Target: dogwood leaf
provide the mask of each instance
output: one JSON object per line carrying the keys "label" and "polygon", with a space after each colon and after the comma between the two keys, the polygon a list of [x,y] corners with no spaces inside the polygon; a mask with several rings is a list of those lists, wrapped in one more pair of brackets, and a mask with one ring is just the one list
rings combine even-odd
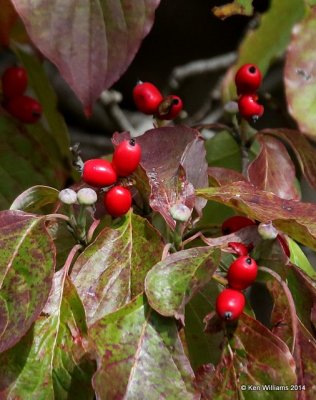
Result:
{"label": "dogwood leaf", "polygon": [[47,300],[51,288],[56,258],[54,245],[46,229],[44,218],[18,211],[2,211],[0,215],[0,337],[0,353],[16,344],[27,331],[40,314]]}
{"label": "dogwood leaf", "polygon": [[[248,173],[249,181],[259,189],[271,192],[284,199],[292,199],[299,200],[300,196],[295,185],[295,166],[282,142],[270,136],[257,135],[257,139],[261,145],[260,152],[254,161],[252,161],[248,168]],[[279,168],[281,164],[283,168]]]}
{"label": "dogwood leaf", "polygon": [[147,275],[145,283],[145,288],[149,303],[156,311],[165,316],[173,316],[184,321],[184,313],[185,305],[196,292],[210,281],[214,272],[218,265],[220,252],[213,248],[201,247],[180,251],[170,255],[153,267]]}
{"label": "dogwood leaf", "polygon": [[145,277],[150,268],[160,260],[163,248],[163,244],[157,231],[144,219],[130,212],[118,226],[104,228],[97,237],[94,242],[83,251],[74,264],[71,274],[71,278],[83,303],[89,324],[93,323],[107,314],[114,311],[128,302],[142,291]]}
{"label": "dogwood leaf", "polygon": [[231,184],[223,186],[197,190],[195,194],[200,195],[209,200],[213,200],[229,206],[247,215],[251,218],[258,220],[262,222],[272,221],[275,227],[286,233],[294,239],[316,250],[316,205],[314,204],[282,199],[270,192],[267,192],[257,189],[249,183],[245,182],[235,182]]}
{"label": "dogwood leaf", "polygon": [[94,324],[89,330],[91,345],[96,351],[98,369],[93,379],[93,384],[98,398],[106,399],[123,398],[127,400],[138,399],[145,399],[152,400],[160,398],[172,399],[177,398],[188,400],[196,400],[201,398],[192,386],[193,373],[187,359],[184,354],[181,342],[179,338],[175,322],[173,319],[161,317],[148,306],[144,296],[139,296],[130,303],[113,313],[106,316]]}
{"label": "dogwood leaf", "polygon": [[104,89],[109,88],[124,72],[134,57],[143,39],[149,32],[154,20],[154,13],[161,0],[127,1],[115,2],[108,0],[70,0],[61,4],[56,0],[50,1],[40,0],[34,3],[27,0],[12,0],[13,4],[24,22],[27,31],[33,42],[44,55],[57,66],[61,74],[83,104],[87,114],[91,114],[92,105]]}

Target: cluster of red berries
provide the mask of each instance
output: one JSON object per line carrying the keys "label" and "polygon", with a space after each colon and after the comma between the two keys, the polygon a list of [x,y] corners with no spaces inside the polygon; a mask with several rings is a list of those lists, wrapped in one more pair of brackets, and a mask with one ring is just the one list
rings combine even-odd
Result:
{"label": "cluster of red berries", "polygon": [[[237,319],[241,314],[245,306],[245,296],[241,291],[247,288],[255,281],[257,275],[258,269],[257,265],[254,259],[249,256],[250,247],[238,242],[230,242],[229,245],[238,257],[230,266],[227,273],[228,288],[224,289],[217,298],[216,305],[217,314],[223,319],[231,321]],[[228,219],[223,223],[222,228],[223,234],[229,234],[237,231],[247,226],[255,225],[255,222],[243,216],[235,216]]]}
{"label": "cluster of red berries", "polygon": [[85,162],[83,166],[82,177],[84,182],[94,187],[102,188],[114,185],[114,186],[108,189],[104,196],[104,204],[108,213],[114,217],[118,217],[127,213],[131,206],[132,202],[132,197],[131,193],[128,189],[121,185],[115,185],[116,183],[119,177],[126,177],[130,175],[135,171],[139,164],[141,159],[141,149],[140,145],[136,143],[135,139],[122,141],[117,147],[114,152],[112,162],[102,159],[92,159]]}
{"label": "cluster of red berries", "polygon": [[151,83],[147,82],[138,82],[133,91],[133,98],[138,110],[148,115],[155,115],[156,118],[163,120],[172,120],[176,118],[183,109],[183,104],[182,99],[178,96],[174,95],[170,95],[164,98],[163,96],[157,87]]}
{"label": "cluster of red berries", "polygon": [[39,102],[31,97],[24,95],[28,84],[28,78],[27,71],[21,67],[9,67],[4,73],[2,77],[2,89],[4,98],[3,105],[6,110],[15,118],[24,123],[35,123],[42,116],[42,108]]}
{"label": "cluster of red berries", "polygon": [[257,102],[258,98],[256,92],[260,85],[262,80],[261,72],[257,66],[253,64],[245,64],[239,68],[235,76],[235,82],[237,90],[237,94],[239,95],[238,103],[238,107],[241,117],[247,120],[251,120],[256,121],[263,115],[264,111],[264,107]]}

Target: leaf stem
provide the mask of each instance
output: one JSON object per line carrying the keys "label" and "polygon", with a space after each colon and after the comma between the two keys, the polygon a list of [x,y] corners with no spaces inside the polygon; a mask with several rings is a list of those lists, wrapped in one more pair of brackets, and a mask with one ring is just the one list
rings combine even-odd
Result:
{"label": "leaf stem", "polygon": [[78,251],[79,251],[83,248],[81,244],[76,244],[71,250],[65,262],[64,267],[67,274],[68,274],[70,268],[72,264],[74,258]]}
{"label": "leaf stem", "polygon": [[58,213],[54,214],[50,214],[46,215],[45,219],[49,221],[50,220],[54,220],[58,219],[63,220],[69,223],[71,222],[69,221],[71,221],[69,217],[63,214],[59,214]]}
{"label": "leaf stem", "polygon": [[228,282],[227,279],[218,274],[214,273],[212,277],[213,280],[220,284],[224,286],[227,286]]}

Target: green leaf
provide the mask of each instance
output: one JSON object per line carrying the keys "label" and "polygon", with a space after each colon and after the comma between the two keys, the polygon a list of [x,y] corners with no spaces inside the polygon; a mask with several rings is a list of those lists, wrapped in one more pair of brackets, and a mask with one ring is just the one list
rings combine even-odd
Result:
{"label": "green leaf", "polygon": [[217,18],[225,19],[228,17],[235,15],[241,15],[250,16],[254,13],[253,12],[252,0],[235,0],[232,2],[221,6],[215,7],[211,10]]}
{"label": "green leaf", "polygon": [[216,201],[231,207],[246,215],[250,218],[265,222],[272,221],[275,227],[286,233],[294,239],[308,246],[313,249],[316,249],[316,204],[297,202],[299,201],[281,199],[272,193],[259,190],[255,188],[247,182],[235,182],[231,184],[223,186],[197,190],[196,194],[201,196],[207,199]]}
{"label": "green leaf", "polygon": [[197,292],[187,304],[185,310],[185,336],[188,349],[190,362],[193,369],[195,370],[202,365],[209,363],[216,364],[219,362],[221,355],[221,347],[224,337],[224,330],[210,334],[205,332],[205,326],[204,319],[207,315],[214,311],[216,299],[219,293],[218,285],[213,281],[211,281],[203,288]]}
{"label": "green leaf", "polygon": [[77,0],[71,0],[61,3],[56,0],[52,0],[47,3],[43,0],[39,0],[35,3],[27,0],[11,0],[22,20],[29,35],[36,47],[52,62],[56,65],[62,76],[70,86],[83,104],[87,114],[91,114],[92,106],[103,90],[108,89],[125,71],[133,59],[143,39],[149,32],[154,21],[155,11],[161,0],[148,0],[133,2],[114,2],[110,0],[99,0],[78,2]]}
{"label": "green leaf", "polygon": [[308,17],[295,27],[291,43],[286,56],[285,72],[284,79],[289,112],[297,122],[301,131],[315,139],[316,134],[315,121],[315,116],[316,108],[314,95],[316,87],[313,77],[315,76],[316,70],[315,64],[316,60],[316,53],[313,38],[316,32],[316,9],[314,8]]}
{"label": "green leaf", "polygon": [[209,139],[205,142],[206,152],[206,159],[210,167],[222,167],[232,169],[241,172],[241,154],[239,146],[229,133],[225,131],[216,134],[213,138]]}
{"label": "green leaf", "polygon": [[234,215],[234,211],[230,208],[216,202],[212,201],[208,201],[205,207],[204,206],[202,217],[194,227],[198,229],[198,228],[202,229],[208,227],[212,225],[222,225],[223,221],[230,217]]}
{"label": "green leaf", "polygon": [[56,249],[56,271],[60,270],[64,265],[69,254],[72,248],[77,244],[76,240],[69,230],[67,224],[63,221],[53,219],[47,221],[46,226],[48,231],[54,242]]}
{"label": "green leaf", "polygon": [[290,251],[290,261],[305,272],[307,275],[313,279],[316,279],[316,272],[312,265],[310,263],[308,259],[303,252],[300,247],[295,241],[290,238],[287,239]]}
{"label": "green leaf", "polygon": [[44,129],[39,123],[29,126],[21,124],[9,117],[0,116],[0,178],[1,182],[0,195],[0,208],[9,208],[14,199],[22,192],[32,186],[37,185],[49,185],[60,189],[64,184],[66,179],[69,175],[69,169],[65,167],[55,141]]}
{"label": "green leaf", "polygon": [[39,211],[43,207],[50,204],[54,204],[58,201],[58,197],[59,191],[55,189],[47,186],[39,185],[38,186],[34,186],[28,189],[22,193],[15,199],[10,208],[10,210],[19,210],[27,212],[32,212]]}
{"label": "green leaf", "polygon": [[303,0],[271,0],[271,4],[269,10],[263,14],[259,22],[259,28],[249,30],[239,48],[239,54],[238,59],[234,67],[229,70],[226,76],[223,87],[223,97],[225,102],[236,98],[236,90],[234,82],[235,73],[240,66],[246,63],[255,63],[260,69],[263,75],[265,74],[272,62],[283,54],[289,43],[293,26],[304,17],[305,11],[305,5]]}
{"label": "green leaf", "polygon": [[91,324],[111,312],[127,303],[138,294],[143,291],[143,285],[146,274],[161,258],[163,244],[157,231],[144,219],[130,212],[125,217],[117,227],[105,227],[94,242],[83,251],[74,264],[71,274],[71,278],[85,307],[88,323]]}
{"label": "green leaf", "polygon": [[172,254],[154,266],[147,275],[145,282],[145,288],[149,303],[156,311],[165,316],[173,316],[184,321],[184,313],[185,305],[196,292],[210,281],[215,270],[219,264],[220,250],[207,247],[201,247],[181,251]]}
{"label": "green leaf", "polygon": [[20,398],[24,400],[39,399],[51,400],[56,399],[77,399],[86,400],[94,398],[91,382],[92,375],[94,371],[94,364],[87,358],[82,347],[82,338],[87,332],[83,307],[73,286],[67,277],[67,267],[55,273],[52,291],[42,314],[28,333],[17,345],[0,356],[0,386],[8,399],[15,399]]}
{"label": "green leaf", "polygon": [[49,133],[58,145],[61,155],[69,160],[69,168],[71,168],[70,159],[71,155],[69,149],[70,143],[68,131],[64,119],[57,109],[57,97],[46,75],[43,65],[38,58],[28,52],[24,51],[21,47],[16,47],[15,50],[16,54],[27,71],[30,85],[36,96],[36,97],[42,106],[44,111],[44,116],[42,117],[46,120]]}
{"label": "green leaf", "polygon": [[295,303],[296,311],[298,317],[313,336],[315,333],[314,328],[311,319],[311,311],[313,307],[316,303],[316,288],[315,281],[313,281],[298,268],[294,265],[288,265],[286,268],[286,278],[288,286],[290,290]]}
{"label": "green leaf", "polygon": [[192,387],[193,374],[188,361],[184,354],[175,323],[173,319],[162,317],[149,308],[144,296],[140,296],[119,310],[106,316],[97,322],[90,328],[89,333],[91,344],[95,350],[97,358],[98,370],[94,376],[93,383],[97,397],[101,399],[124,399],[128,400],[141,399],[151,400],[166,399],[175,400],[180,398],[186,400],[198,400],[199,396]]}
{"label": "green leaf", "polygon": [[[259,189],[271,192],[284,199],[292,199],[299,200],[300,198],[299,193],[295,185],[295,166],[282,142],[270,136],[259,135],[257,135],[257,139],[261,146],[260,152],[254,161],[252,161],[248,168],[248,173],[249,181]],[[279,168],[281,164],[283,168]]]}
{"label": "green leaf", "polygon": [[17,211],[2,211],[0,215],[0,327],[1,336],[0,347],[1,352],[11,347],[19,341],[21,337],[25,334],[41,312],[47,300],[51,288],[55,264],[55,251],[53,243],[46,229],[44,218]]}
{"label": "green leaf", "polygon": [[[262,386],[255,393],[248,387],[253,385],[258,386],[266,385],[289,386],[296,383],[295,364],[294,360],[288,348],[283,341],[273,334],[264,326],[261,323],[245,314],[242,314],[235,330],[228,328],[229,332],[229,341],[226,342],[220,362],[215,369],[210,366],[206,366],[197,373],[197,383],[202,392],[202,398],[209,399],[219,399],[226,400],[238,398],[249,400],[258,399],[277,399],[281,400],[285,399],[296,400],[296,395],[295,391],[285,390],[278,391],[274,390],[262,390]],[[245,386],[244,390],[241,388]]]}

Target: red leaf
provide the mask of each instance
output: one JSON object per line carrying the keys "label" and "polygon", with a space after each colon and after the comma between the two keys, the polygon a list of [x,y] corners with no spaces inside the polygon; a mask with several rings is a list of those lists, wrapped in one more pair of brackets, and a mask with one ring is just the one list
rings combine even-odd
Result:
{"label": "red leaf", "polygon": [[[203,200],[202,202],[198,201],[194,195],[194,188],[201,187],[206,187],[208,183],[207,172],[207,164],[205,158],[204,140],[199,136],[198,131],[184,126],[178,126],[176,127],[167,127],[149,130],[136,139],[142,149],[141,167],[145,170],[151,190],[150,199],[150,205],[154,211],[159,212],[171,228],[175,228],[175,222],[169,211],[170,207],[181,202],[191,209],[195,208],[199,215],[206,202]],[[113,142],[115,146],[122,140],[129,138],[127,133],[120,134],[116,133],[113,137]]]}
{"label": "red leaf", "polygon": [[272,221],[274,226],[287,234],[296,240],[308,246],[313,249],[316,249],[316,205],[311,203],[305,203],[292,200],[288,200],[282,199],[270,192],[266,192],[258,189],[246,182],[235,182],[231,184],[223,186],[197,190],[196,194],[204,197],[209,200],[213,200],[234,208],[240,212],[245,214],[249,217],[263,222]]}
{"label": "red leaf", "polygon": [[272,135],[281,139],[288,145],[290,146],[295,155],[300,166],[302,172],[304,176],[310,185],[314,188],[316,188],[316,153],[315,149],[309,142],[301,132],[295,130],[285,129],[266,129],[262,131],[261,130],[261,134],[268,135]]}
{"label": "red leaf", "polygon": [[15,23],[17,18],[17,16],[16,12],[14,8],[9,0],[2,0],[1,2],[0,17],[0,43],[4,46],[9,46],[10,37],[10,33],[11,29]]}
{"label": "red leaf", "polygon": [[55,64],[64,78],[83,104],[87,113],[102,91],[110,87],[125,71],[133,59],[140,46],[141,42],[151,29],[154,19],[154,13],[161,0],[150,0],[136,1],[126,0],[122,1],[98,0],[71,0],[60,2],[56,0],[31,2],[26,0],[12,0],[33,42],[47,58]]}
{"label": "red leaf", "polygon": [[209,167],[208,170],[208,174],[211,179],[215,180],[215,181],[219,186],[238,181],[246,181],[245,177],[240,173],[234,170],[228,169],[229,168],[215,167]]}
{"label": "red leaf", "polygon": [[248,385],[290,385],[296,383],[295,364],[288,347],[278,337],[274,335],[264,326],[261,323],[243,313],[238,321],[238,325],[229,337],[229,342],[226,342],[221,360],[215,369],[210,365],[201,367],[196,374],[197,379],[196,381],[197,387],[202,391],[202,400],[219,399],[228,400],[238,398],[243,398],[241,390],[245,384],[245,393],[252,393],[247,391]]}
{"label": "red leaf", "polygon": [[255,185],[259,189],[272,192],[280,197],[284,199],[294,199],[298,200],[300,196],[295,185],[295,167],[284,145],[279,141],[270,136],[258,135],[258,140],[261,146],[260,152],[255,160],[248,166],[248,173],[249,181]]}

